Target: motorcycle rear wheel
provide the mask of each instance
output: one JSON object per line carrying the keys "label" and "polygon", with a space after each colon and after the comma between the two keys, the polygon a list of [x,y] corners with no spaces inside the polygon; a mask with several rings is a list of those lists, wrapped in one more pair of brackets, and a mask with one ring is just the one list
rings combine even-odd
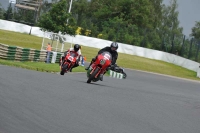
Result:
{"label": "motorcycle rear wheel", "polygon": [[60,75],[64,75],[65,72],[68,67],[68,64],[67,64],[63,66],[61,71],[60,74]]}
{"label": "motorcycle rear wheel", "polygon": [[97,73],[98,73],[99,69],[100,68],[96,68],[90,76],[89,74],[89,77],[87,81],[87,83],[91,83],[91,82],[94,78]]}

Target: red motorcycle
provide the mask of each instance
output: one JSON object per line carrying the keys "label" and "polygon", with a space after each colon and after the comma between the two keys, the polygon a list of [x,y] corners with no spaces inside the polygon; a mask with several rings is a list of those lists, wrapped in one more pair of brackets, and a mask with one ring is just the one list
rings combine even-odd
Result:
{"label": "red motorcycle", "polygon": [[112,55],[108,52],[104,52],[100,54],[99,54],[96,59],[91,65],[89,69],[87,71],[87,76],[88,78],[87,83],[91,83],[91,81],[96,82],[100,79],[100,74],[104,74],[105,73],[107,68],[111,65],[112,59]]}
{"label": "red motorcycle", "polygon": [[76,52],[72,51],[68,52],[63,61],[60,68],[61,69],[60,74],[61,75],[63,75],[69,71],[73,66],[76,62],[78,54]]}

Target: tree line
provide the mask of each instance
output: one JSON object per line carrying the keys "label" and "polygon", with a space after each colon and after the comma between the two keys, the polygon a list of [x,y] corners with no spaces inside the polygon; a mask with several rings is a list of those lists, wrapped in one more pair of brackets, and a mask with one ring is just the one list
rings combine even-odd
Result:
{"label": "tree line", "polygon": [[[189,38],[183,35],[183,27],[181,27],[178,18],[179,13],[177,9],[178,5],[177,0],[171,0],[169,5],[164,5],[162,0],[73,0],[71,11],[69,14],[70,0],[54,0],[51,4],[45,1],[41,7],[40,16],[37,22],[34,22],[34,25],[40,26],[42,30],[47,31],[51,31],[56,33],[61,32],[64,34],[75,35],[77,34],[77,29],[79,29],[79,34],[87,36],[99,38],[112,41],[143,47],[167,52],[175,54],[198,61],[199,52],[200,28],[200,21],[195,24],[191,30],[191,34]],[[6,19],[5,14],[9,11],[5,11],[3,16],[1,12],[0,15],[1,18]],[[27,18],[34,18],[30,16],[26,15]],[[25,21],[32,20],[23,18]],[[22,13],[17,12],[18,16]]]}

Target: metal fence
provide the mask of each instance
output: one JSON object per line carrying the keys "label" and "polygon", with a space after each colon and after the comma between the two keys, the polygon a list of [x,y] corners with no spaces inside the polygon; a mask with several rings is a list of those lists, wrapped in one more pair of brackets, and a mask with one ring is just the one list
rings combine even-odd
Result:
{"label": "metal fence", "polygon": [[200,62],[200,57],[199,53],[200,45],[200,40],[195,39],[191,37],[188,37],[184,35],[180,36],[177,36],[177,37],[174,35],[171,41],[165,42],[165,40],[162,41],[163,49],[160,50],[170,53],[175,54],[182,57],[198,62]]}
{"label": "metal fence", "polygon": [[[169,53],[175,54],[182,57],[195,61],[200,63],[200,53],[199,55],[200,49],[200,40],[196,39],[192,37],[181,34],[176,34],[168,31],[168,34],[163,33],[165,32],[159,31],[153,31],[149,30],[139,29],[141,31],[135,31],[139,33],[140,33],[140,38],[142,38],[139,42],[139,46],[141,47],[153,49]],[[134,42],[130,45],[135,45]]]}

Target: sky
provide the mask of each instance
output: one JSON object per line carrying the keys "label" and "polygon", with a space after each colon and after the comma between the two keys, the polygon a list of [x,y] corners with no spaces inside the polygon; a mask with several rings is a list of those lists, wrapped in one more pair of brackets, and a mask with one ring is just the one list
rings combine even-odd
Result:
{"label": "sky", "polygon": [[[184,35],[189,36],[190,33],[191,35],[191,30],[195,25],[195,21],[200,21],[200,0],[177,0],[178,2],[178,7],[177,11],[179,11],[179,16],[178,18],[180,22],[180,26],[183,27],[183,34],[186,34]],[[163,3],[167,5],[169,5],[170,1],[171,0],[163,0]]]}
{"label": "sky", "polygon": [[[184,35],[189,36],[190,33],[191,35],[191,30],[195,25],[195,21],[200,21],[200,0],[178,0],[178,6],[179,16],[178,18],[180,22],[180,26],[183,27],[183,34],[186,34]],[[6,9],[8,7],[9,1],[10,0],[0,0],[1,5]],[[167,5],[169,4],[170,0],[163,0],[163,3]]]}

